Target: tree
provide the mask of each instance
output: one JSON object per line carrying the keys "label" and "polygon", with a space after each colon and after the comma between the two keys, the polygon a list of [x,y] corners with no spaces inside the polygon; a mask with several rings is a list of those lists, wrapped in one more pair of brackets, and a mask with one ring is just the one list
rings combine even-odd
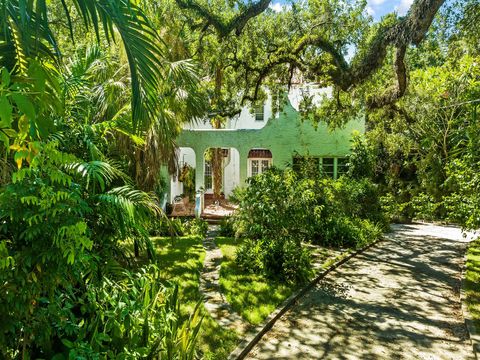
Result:
{"label": "tree", "polygon": [[[222,2],[218,2],[210,8],[197,1],[175,0],[180,7],[196,15],[200,20],[200,24],[194,22],[192,27],[199,28],[201,33],[207,34],[210,27],[214,28],[220,39],[229,42],[231,54],[225,67],[231,66],[241,74],[238,78],[245,77],[243,99],[253,101],[258,98],[260,86],[268,77],[277,72],[276,76],[283,72],[283,78],[292,77],[296,70],[326,85],[332,85],[340,91],[349,92],[371,78],[374,73],[382,67],[390,49],[394,48],[395,58],[394,64],[396,84],[383,93],[368,99],[367,104],[370,108],[378,108],[391,103],[403,96],[407,86],[407,71],[405,65],[405,56],[409,45],[419,46],[444,0],[415,0],[405,18],[391,14],[378,24],[370,26],[364,12],[366,4],[363,0],[350,5],[340,1],[311,1],[307,5],[295,4],[283,14],[275,14],[268,10],[269,1],[261,1],[230,7]],[[240,51],[242,41],[248,43],[248,39],[242,39],[243,34],[253,31],[255,27],[261,28],[264,33],[257,33],[255,50],[261,61],[252,61]],[[276,21],[274,26],[278,32],[287,31],[288,37],[282,41],[265,31],[264,23],[269,23],[268,18],[282,18],[281,21]],[[357,50],[352,60],[347,62],[345,55],[348,46]]]}
{"label": "tree", "polygon": [[[67,19],[72,42],[76,40],[73,30],[72,17],[77,16],[82,19],[86,29],[93,29],[98,40],[103,36],[110,42],[117,37],[121,39],[129,64],[132,92],[132,109],[135,129],[139,129],[157,116],[159,103],[156,94],[161,76],[163,53],[160,47],[160,38],[142,10],[129,0],[111,1],[76,0],[72,2],[75,11],[63,3],[64,14]],[[37,3],[18,0],[1,0],[0,5],[1,12],[0,21],[0,38],[2,42],[2,56],[0,64],[18,76],[25,75],[28,69],[29,60],[39,56],[44,59],[58,59],[61,53],[61,49],[51,29],[50,21],[52,5],[42,1]]]}

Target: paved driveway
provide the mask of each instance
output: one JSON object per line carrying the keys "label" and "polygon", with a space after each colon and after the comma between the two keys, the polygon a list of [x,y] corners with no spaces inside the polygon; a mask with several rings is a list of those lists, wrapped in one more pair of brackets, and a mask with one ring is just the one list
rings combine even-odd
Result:
{"label": "paved driveway", "polygon": [[330,274],[282,317],[254,348],[249,355],[249,359],[469,359],[473,357],[460,309],[459,290],[464,253],[467,241],[457,228],[428,225],[397,225],[387,240],[352,259]]}

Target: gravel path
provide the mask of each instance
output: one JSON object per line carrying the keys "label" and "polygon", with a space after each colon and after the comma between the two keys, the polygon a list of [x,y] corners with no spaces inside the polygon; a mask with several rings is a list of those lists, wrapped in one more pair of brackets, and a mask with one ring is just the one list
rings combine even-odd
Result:
{"label": "gravel path", "polygon": [[329,275],[294,307],[282,317],[254,348],[248,357],[252,359],[471,359],[473,356],[461,312],[459,297],[459,290],[463,257],[467,241],[456,228],[430,225],[397,225],[387,240],[352,259]]}

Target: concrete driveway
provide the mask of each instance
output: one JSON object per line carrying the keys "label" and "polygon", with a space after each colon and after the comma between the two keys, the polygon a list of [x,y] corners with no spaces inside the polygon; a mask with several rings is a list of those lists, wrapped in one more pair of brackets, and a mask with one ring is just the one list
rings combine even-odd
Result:
{"label": "concrete driveway", "polygon": [[459,291],[464,252],[469,239],[463,237],[460,230],[454,227],[415,224],[394,226],[394,232],[383,242],[352,259],[330,274],[281,318],[253,349],[248,358],[253,359],[472,359],[473,355],[461,312]]}

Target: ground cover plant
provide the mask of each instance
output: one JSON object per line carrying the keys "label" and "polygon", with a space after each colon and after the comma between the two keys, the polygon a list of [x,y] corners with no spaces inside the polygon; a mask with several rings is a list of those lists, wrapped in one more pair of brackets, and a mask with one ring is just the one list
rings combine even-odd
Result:
{"label": "ground cover plant", "polygon": [[237,240],[232,237],[217,237],[215,241],[222,251],[223,259],[221,264],[220,277],[219,283],[227,301],[235,311],[251,324],[258,325],[286,299],[293,293],[296,287],[283,282],[273,281],[262,274],[258,273],[245,272],[238,265],[236,261],[236,252],[238,248],[242,244],[243,240]]}

